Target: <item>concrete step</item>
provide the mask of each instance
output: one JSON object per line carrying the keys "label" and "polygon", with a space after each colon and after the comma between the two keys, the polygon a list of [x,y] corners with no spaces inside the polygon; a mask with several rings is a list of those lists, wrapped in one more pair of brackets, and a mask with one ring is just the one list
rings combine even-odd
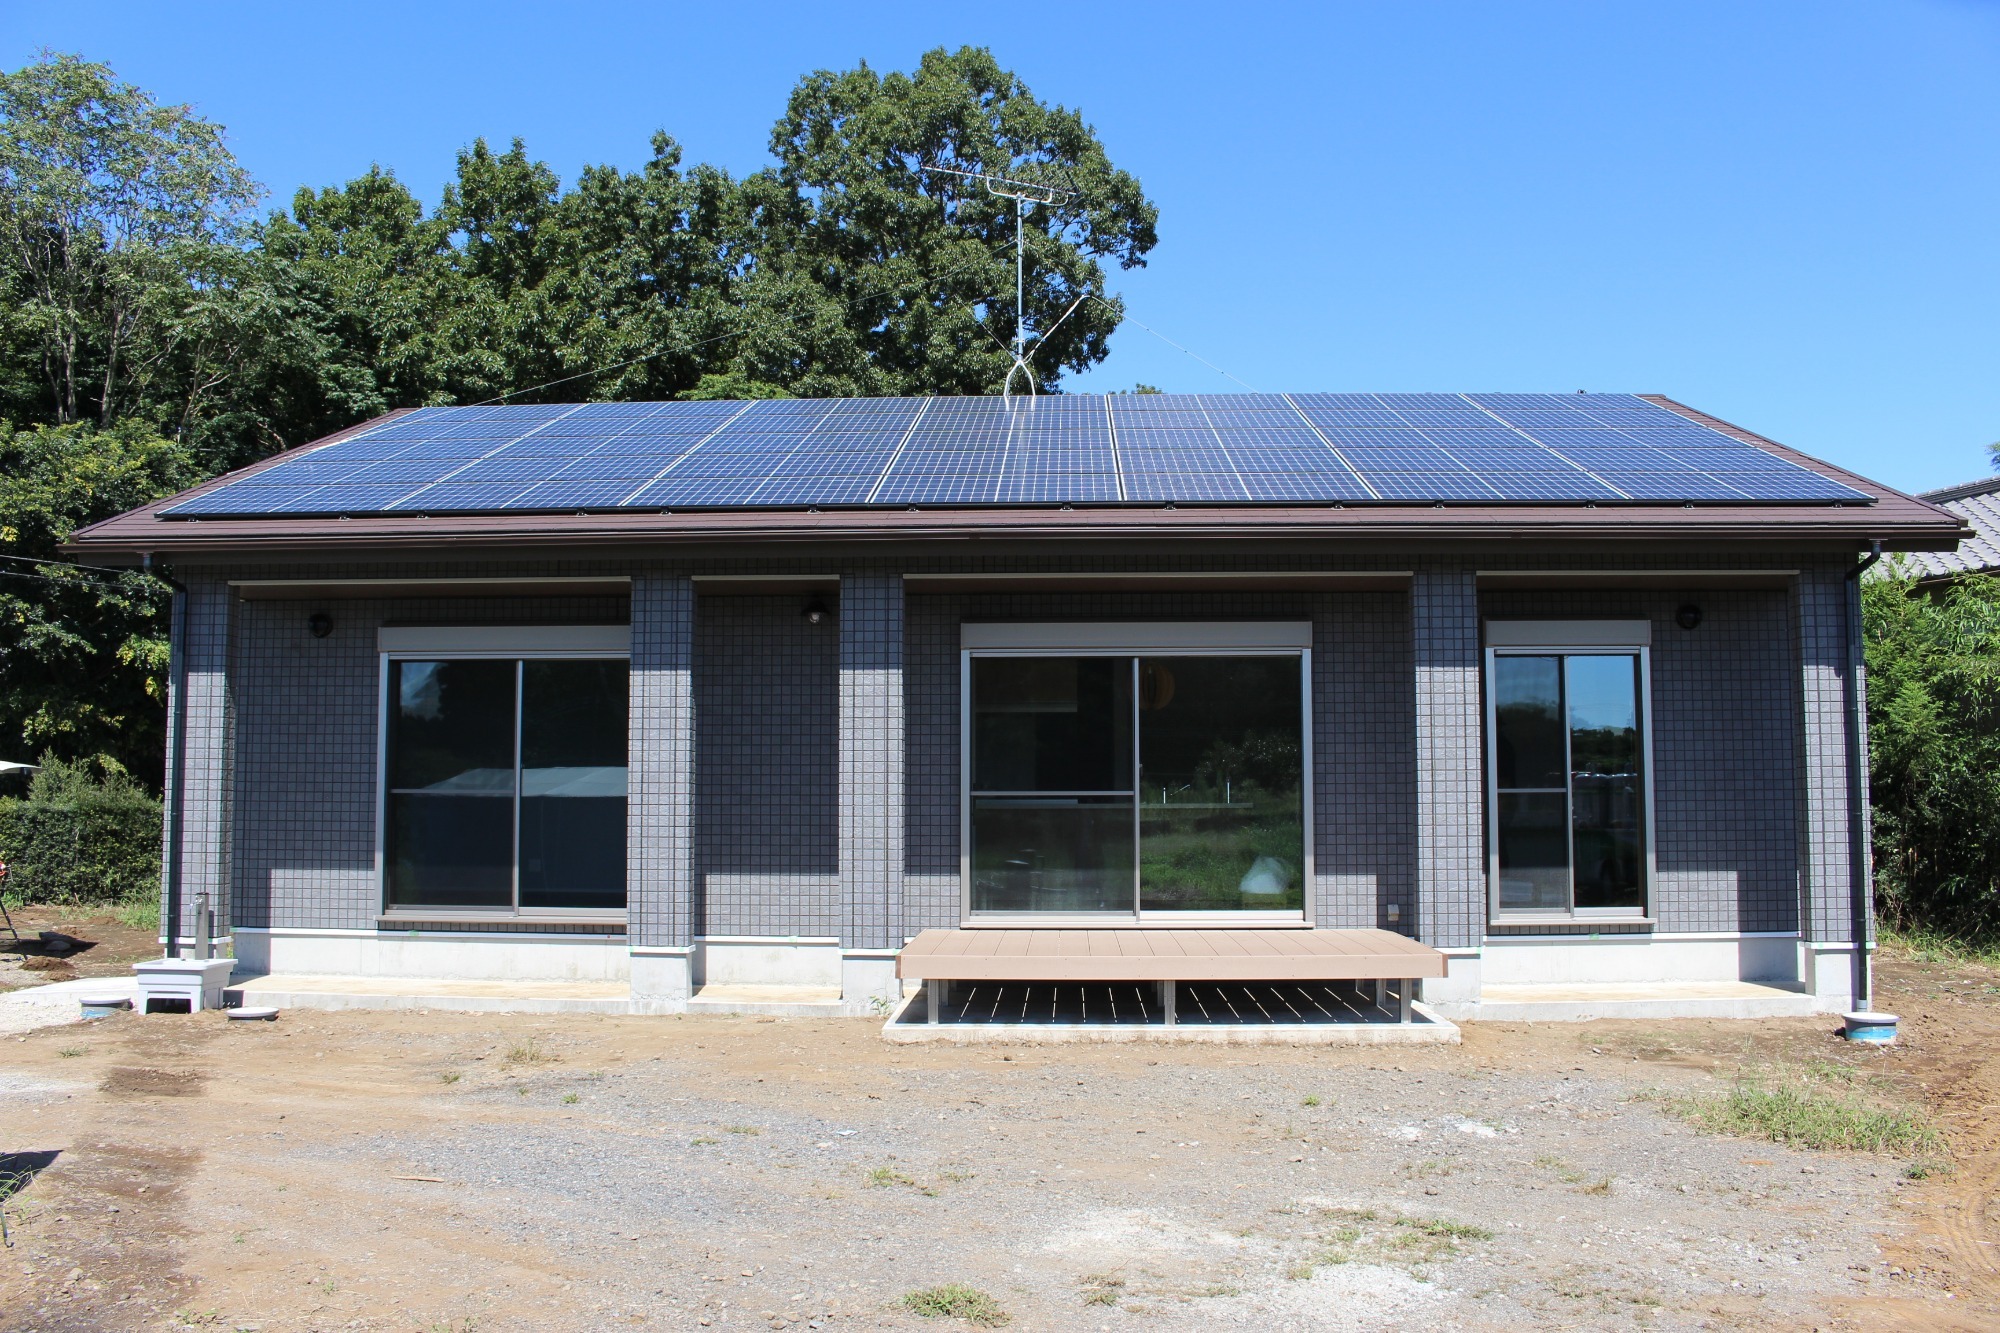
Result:
{"label": "concrete step", "polygon": [[699,987],[688,1002],[687,1011],[692,1014],[739,1014],[784,1017],[839,1017],[843,1012],[841,989],[836,987],[783,986],[744,984],[712,984]]}
{"label": "concrete step", "polygon": [[632,1009],[629,985],[625,982],[479,981],[441,978],[381,977],[291,974],[234,979],[228,987],[232,1003],[323,1010],[437,1010],[465,1012],[630,1014]]}
{"label": "concrete step", "polygon": [[1778,986],[1741,982],[1594,983],[1584,984],[1490,984],[1483,987],[1476,1005],[1438,1005],[1448,1017],[1484,1021],[1572,1022],[1604,1018],[1760,1018],[1806,1016],[1827,1011],[1816,996]]}

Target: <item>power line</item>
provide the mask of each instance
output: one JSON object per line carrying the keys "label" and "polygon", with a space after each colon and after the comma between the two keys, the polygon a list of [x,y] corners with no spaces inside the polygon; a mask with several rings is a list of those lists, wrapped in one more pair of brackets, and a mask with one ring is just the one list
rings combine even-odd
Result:
{"label": "power line", "polygon": [[1091,294],[1091,299],[1096,300],[1147,332],[1210,369],[1233,381],[1252,393],[1260,392],[1233,374],[1209,361],[1129,315],[1102,297]]}

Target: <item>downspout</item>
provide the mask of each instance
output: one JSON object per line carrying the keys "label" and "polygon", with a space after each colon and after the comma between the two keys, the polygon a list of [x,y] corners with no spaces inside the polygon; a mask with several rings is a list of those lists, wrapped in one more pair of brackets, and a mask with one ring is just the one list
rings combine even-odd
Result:
{"label": "downspout", "polygon": [[1865,649],[1859,597],[1861,576],[1883,558],[1883,542],[1879,539],[1869,539],[1869,553],[1844,576],[1855,585],[1853,594],[1843,598],[1850,660],[1845,689],[1845,716],[1848,763],[1851,904],[1854,940],[1854,1010],[1868,1013],[1872,1003],[1872,969],[1868,945],[1871,883],[1869,834],[1866,796],[1866,757],[1863,752],[1862,681],[1865,668]]}
{"label": "downspout", "polygon": [[187,733],[186,650],[187,588],[181,582],[155,568],[152,552],[143,553],[141,571],[166,583],[173,591],[170,630],[170,698],[173,712],[172,761],[167,777],[168,813],[167,818],[163,916],[165,956],[172,959],[180,956],[179,936],[182,911],[182,851],[185,796],[184,782]]}

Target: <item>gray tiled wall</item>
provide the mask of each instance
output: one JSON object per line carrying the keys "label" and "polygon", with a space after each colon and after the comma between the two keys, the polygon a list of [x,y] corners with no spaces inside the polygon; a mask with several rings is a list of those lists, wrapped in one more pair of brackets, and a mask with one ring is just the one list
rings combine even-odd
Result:
{"label": "gray tiled wall", "polygon": [[[166,829],[174,829],[176,799],[180,800],[180,914],[176,938],[192,940],[199,927],[196,915],[203,895],[207,895],[218,934],[226,934],[234,921],[232,899],[235,804],[231,799],[236,767],[235,708],[237,693],[229,668],[233,595],[224,580],[187,574],[181,633],[185,656],[185,692],[169,687],[167,774],[182,773],[182,791],[168,794]],[[175,850],[171,841],[162,841],[162,923],[174,923],[166,911],[167,883]],[[184,731],[186,753],[179,752]],[[184,727],[178,714],[185,709]]]}
{"label": "gray tiled wall", "polygon": [[1315,896],[1319,923],[1342,926],[1388,924],[1388,906],[1397,904],[1400,929],[1410,922],[1414,859],[1410,844],[1415,805],[1407,609],[1397,593],[1038,593],[915,596],[909,599],[906,693],[909,708],[907,930],[956,925],[960,919],[960,626],[962,621],[1311,620],[1314,625],[1314,696],[1319,702],[1314,732]]}
{"label": "gray tiled wall", "polygon": [[[381,889],[374,869],[380,684],[376,630],[384,624],[606,624],[626,621],[627,600],[615,597],[352,600],[322,602],[254,601],[236,603],[232,674],[236,700],[234,885],[239,926],[368,930],[381,908]],[[311,637],[306,620],[315,610],[328,612],[334,625],[325,640]]]}
{"label": "gray tiled wall", "polygon": [[[843,934],[854,947],[886,947],[924,927],[958,921],[958,627],[961,619],[1314,619],[1316,898],[1324,925],[1394,924],[1441,945],[1476,943],[1484,927],[1484,824],[1476,599],[1468,561],[1424,559],[1413,593],[916,595],[903,604],[896,565],[879,561],[850,576],[832,644],[806,637],[789,598],[696,600],[685,575],[640,571],[635,590],[631,862],[633,942],[682,945],[699,933]],[[1850,915],[1843,681],[1848,670],[1842,564],[1825,557],[1711,554],[1678,558],[1712,568],[1733,559],[1810,568],[1795,610],[1782,591],[1701,592],[1707,620],[1683,650],[1670,624],[1656,630],[1655,713],[1662,930],[1790,929],[1804,883],[1821,938],[1845,939]],[[190,612],[190,817],[189,872],[233,884],[239,924],[369,928],[380,902],[373,868],[377,681],[374,629],[379,623],[603,623],[624,618],[626,599],[530,598],[235,605],[232,681],[212,670],[232,632],[229,598],[215,582]],[[1596,593],[1488,593],[1486,614],[1631,615],[1632,598]],[[459,561],[397,568],[258,570],[260,577],[632,572],[631,565],[505,567]],[[1052,568],[1226,566],[1229,560],[1189,557],[1048,557]],[[1483,565],[1575,567],[1575,556],[1529,554]],[[335,615],[329,639],[310,639],[304,617],[321,608]],[[1664,594],[1639,599],[1658,627],[1676,599]],[[787,898],[756,898],[752,877],[769,873]],[[1656,567],[1669,561],[1636,553],[1591,562]],[[776,569],[769,559],[713,567],[714,572]],[[1433,756],[1434,778],[1419,781],[1419,748]],[[1362,568],[1412,562],[1354,557]],[[1793,836],[1768,835],[1789,817]]]}
{"label": "gray tiled wall", "polygon": [[843,943],[849,948],[876,949],[899,947],[906,937],[903,884],[906,867],[905,804],[905,612],[903,583],[899,574],[843,574],[838,619],[838,858],[841,892]]}
{"label": "gray tiled wall", "polygon": [[[1797,928],[1798,715],[1788,597],[1784,590],[1698,588],[1681,591],[1488,590],[1479,598],[1484,617],[1503,619],[1640,619],[1651,624],[1652,739],[1658,929],[1665,932],[1789,931]],[[1702,622],[1691,632],[1676,625],[1673,613],[1683,603],[1700,607]]]}
{"label": "gray tiled wall", "polygon": [[1410,592],[1416,700],[1418,911],[1420,940],[1440,948],[1475,946],[1483,936],[1486,911],[1480,659],[1475,578],[1471,566],[1445,561],[1419,561]]}
{"label": "gray tiled wall", "polygon": [[836,621],[807,625],[799,597],[700,597],[697,613],[693,680],[697,745],[696,847],[701,889],[700,919],[702,934],[839,936],[841,929],[838,802],[839,634]]}
{"label": "gray tiled wall", "polygon": [[[1849,566],[1816,561],[1802,568],[1797,588],[1795,623],[1801,672],[1799,690],[1802,724],[1796,752],[1803,774],[1797,831],[1803,932],[1809,940],[1847,943],[1855,938],[1854,874],[1854,819],[1866,826],[1865,785],[1856,792],[1850,777],[1849,683],[1855,688],[1857,713],[1863,701],[1861,674],[1851,634],[1859,616],[1857,584],[1843,576]],[[1864,910],[1861,929],[1870,929]]]}
{"label": "gray tiled wall", "polygon": [[631,592],[631,697],[628,791],[628,930],[634,947],[679,947],[689,945],[698,929],[693,819],[695,763],[692,679],[696,601],[693,583],[686,574],[648,571],[634,577]]}

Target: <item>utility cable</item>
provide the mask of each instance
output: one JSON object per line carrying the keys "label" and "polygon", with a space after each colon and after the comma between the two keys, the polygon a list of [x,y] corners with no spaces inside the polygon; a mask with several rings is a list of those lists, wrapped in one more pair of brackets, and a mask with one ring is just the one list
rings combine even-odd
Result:
{"label": "utility cable", "polygon": [[1119,314],[1122,319],[1128,319],[1137,326],[1213,371],[1226,377],[1253,393],[1260,392],[1230,372],[1207,360],[1140,321],[1126,314],[1104,298],[1091,293],[1093,298]]}

